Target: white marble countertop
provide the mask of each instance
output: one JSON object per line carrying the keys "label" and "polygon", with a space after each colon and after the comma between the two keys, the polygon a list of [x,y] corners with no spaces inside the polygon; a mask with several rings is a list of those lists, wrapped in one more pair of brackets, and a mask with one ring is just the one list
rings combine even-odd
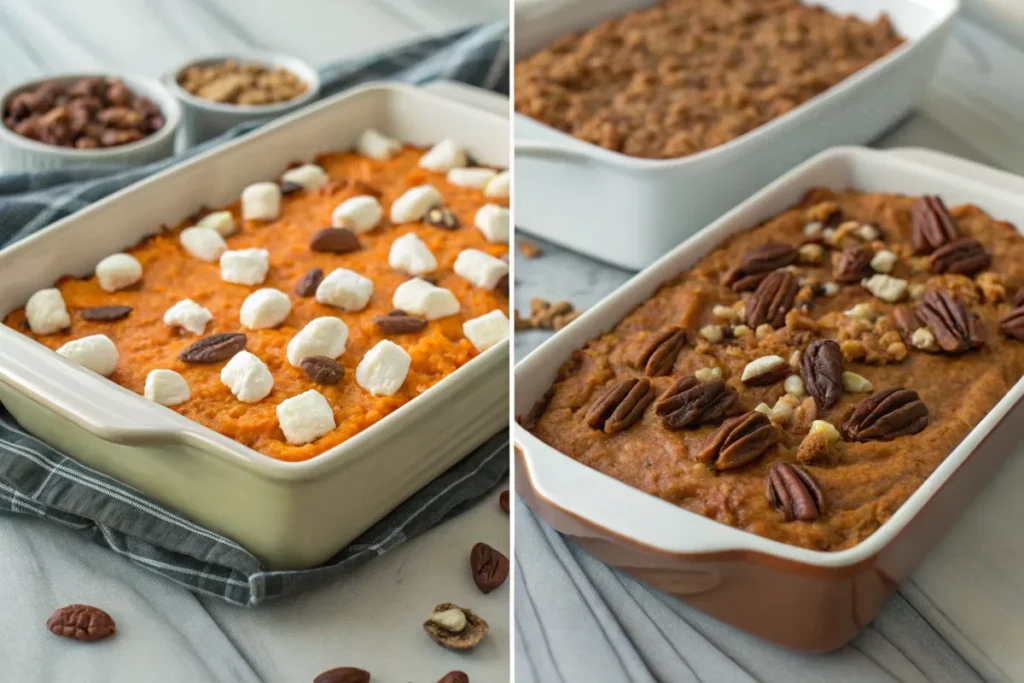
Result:
{"label": "white marble countertop", "polygon": [[[1024,174],[1024,92],[1020,79],[1024,47],[1014,45],[968,19],[959,19],[923,108],[876,143],[881,148],[912,146],[930,148]],[[992,483],[905,584],[903,590],[927,593],[939,612],[919,615],[939,631],[959,633],[959,639],[948,644],[969,662],[984,661],[1006,674],[1006,680],[1024,681],[1024,659],[1020,656],[1019,638],[1009,635],[1020,621],[1013,609],[1019,598],[1019,557],[1011,548],[1002,555],[987,547],[1005,566],[974,567],[979,576],[1005,572],[1007,585],[995,592],[984,585],[971,585],[970,562],[959,559],[974,539],[990,539],[981,530],[1000,526],[998,520],[1018,504],[1019,492],[1008,483],[1020,476],[1021,464],[1011,459]],[[629,279],[633,273],[579,255],[545,241],[542,236],[523,232],[518,235],[535,242],[545,251],[538,259],[524,259],[516,250],[515,303],[520,312],[528,315],[530,298],[537,297],[553,301],[567,299],[584,311]],[[553,333],[544,331],[522,331],[515,334],[515,358],[522,359]],[[515,562],[529,575],[531,557],[519,555]],[[897,621],[889,618],[897,606],[892,605],[878,620],[884,624]],[[800,658],[780,650],[778,658],[789,657],[799,667]],[[950,593],[950,586],[960,586],[958,594]]]}
{"label": "white marble countertop", "polygon": [[[508,554],[509,519],[498,507],[496,492],[471,510],[323,588],[253,609],[243,609],[193,594],[131,564],[70,531],[37,520],[8,515],[0,516],[0,683],[109,683],[149,681],[203,683],[302,682],[333,666],[365,667],[381,683],[432,683],[452,669],[464,670],[475,683],[507,681],[509,666],[509,587],[483,596],[472,583],[467,558],[474,542],[485,541]],[[34,0],[27,2],[0,0],[0,88],[49,72],[109,68],[155,76],[198,54],[241,48],[285,51],[319,64],[473,23],[508,19],[507,0],[166,0]],[[437,647],[420,626],[434,605],[447,600],[477,609],[491,623],[488,639],[472,653],[459,654]],[[43,626],[52,609],[73,602],[91,603],[107,609],[119,624],[117,637],[89,646],[54,638]]]}

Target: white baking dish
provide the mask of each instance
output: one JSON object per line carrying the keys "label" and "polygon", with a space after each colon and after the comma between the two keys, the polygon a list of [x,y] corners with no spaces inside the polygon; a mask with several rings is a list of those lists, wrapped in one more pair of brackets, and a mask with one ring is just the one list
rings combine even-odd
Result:
{"label": "white baking dish", "polygon": [[[503,343],[488,350],[397,411],[342,444],[304,463],[276,461],[75,365],[14,330],[0,324],[0,399],[27,430],[86,464],[125,481],[203,525],[236,540],[273,568],[307,567],[321,563],[413,493],[508,423],[508,345]],[[291,161],[312,159],[318,153],[351,148],[361,132],[370,126],[409,143],[428,145],[448,137],[458,140],[482,163],[506,167],[509,141],[506,115],[494,114],[404,85],[370,85],[340,94],[128,188],[0,252],[5,285],[0,294],[0,315],[22,306],[30,294],[64,275],[88,275],[101,257],[126,248],[165,225],[180,221],[203,207],[232,203],[246,184],[278,177]]]}
{"label": "white baking dish", "polygon": [[[912,110],[924,94],[957,11],[959,0],[814,0],[832,11],[855,14],[869,20],[887,11],[906,44],[789,113],[723,145],[680,159],[654,160],[631,157],[584,142],[520,114],[515,116],[516,196],[516,222],[519,227],[584,254],[630,269],[641,269],[768,182],[820,150],[839,144],[861,144],[872,140]],[[516,18],[516,60],[531,55],[560,36],[596,25],[605,19],[654,4],[652,0],[561,0],[524,9]]]}
{"label": "white baking dish", "polygon": [[[514,428],[517,492],[560,531],[573,535],[595,554],[711,614],[770,640],[800,649],[822,651],[841,646],[865,626],[1006,457],[1024,451],[1024,379],[1012,389],[891,518],[859,545],[837,552],[814,551],[778,542],[713,521],[633,488],[584,465],[546,445],[517,423]],[[607,331],[672,277],[685,271],[729,237],[746,230],[798,203],[812,187],[912,194],[939,194],[949,206],[971,202],[999,219],[1024,227],[1024,179],[942,154],[920,150],[875,151],[862,148],[834,148],[807,161],[668,253],[519,362],[515,369],[515,414],[524,416],[550,388],[561,365],[583,344]]]}

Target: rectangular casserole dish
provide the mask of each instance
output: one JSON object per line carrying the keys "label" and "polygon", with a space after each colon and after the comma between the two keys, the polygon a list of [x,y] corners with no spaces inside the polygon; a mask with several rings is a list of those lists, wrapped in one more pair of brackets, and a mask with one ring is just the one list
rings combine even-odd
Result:
{"label": "rectangular casserole dish", "polygon": [[[323,562],[393,508],[502,428],[508,421],[508,346],[505,342],[486,351],[389,416],[340,445],[306,462],[283,462],[267,457],[72,363],[7,326],[0,326],[0,400],[29,432],[84,463],[128,483],[193,520],[240,543],[271,568],[306,568]],[[505,168],[508,160],[508,127],[506,117],[402,85],[368,85],[335,96],[224,146],[198,156],[109,197],[0,252],[0,270],[6,275],[0,305],[3,314],[23,305],[29,295],[65,274],[87,276],[102,257],[137,243],[143,237],[191,215],[202,206],[221,206],[235,200],[246,184],[278,177],[290,161],[311,159],[320,152],[352,148],[361,132],[371,127],[409,143],[424,146],[452,137],[483,163]],[[507,107],[507,99],[498,96],[498,112]]]}
{"label": "rectangular casserole dish", "polygon": [[[958,0],[813,0],[832,11],[873,19],[884,11],[907,42],[903,46],[783,116],[720,146],[684,158],[662,160],[635,158],[582,141],[523,115],[514,116],[516,171],[516,222],[519,227],[579,252],[628,269],[639,270],[782,173],[821,150],[839,144],[864,144],[880,135],[915,107],[925,93],[958,7]],[[516,60],[529,56],[562,35],[594,26],[608,18],[652,5],[653,0],[562,0],[516,13]]]}
{"label": "rectangular casserole dish", "polygon": [[[651,496],[590,468],[544,444],[517,423],[514,430],[517,493],[556,529],[571,535],[594,555],[726,622],[773,642],[806,651],[827,651],[844,645],[877,614],[884,604],[1007,456],[1024,451],[1024,383],[1021,379],[891,518],[868,538],[852,548],[836,552],[814,551],[777,542],[719,523]],[[805,192],[816,186],[877,192],[940,195],[949,206],[972,202],[999,219],[1024,227],[1024,179],[935,152],[919,150],[878,151],[861,148],[834,148],[809,160],[667,254],[516,365],[515,414],[524,416],[551,386],[562,363],[587,342],[607,331],[671,277],[689,268],[728,237],[746,230],[798,203]]]}

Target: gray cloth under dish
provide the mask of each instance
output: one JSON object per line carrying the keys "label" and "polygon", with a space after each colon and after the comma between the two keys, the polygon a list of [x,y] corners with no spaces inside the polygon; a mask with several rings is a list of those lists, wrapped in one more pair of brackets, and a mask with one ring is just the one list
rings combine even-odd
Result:
{"label": "gray cloth under dish", "polygon": [[[33,515],[79,531],[134,563],[200,593],[215,596],[237,605],[252,606],[270,598],[293,594],[343,575],[466,509],[504,479],[508,471],[508,436],[504,430],[414,495],[319,568],[299,571],[266,571],[252,554],[231,540],[203,528],[161,506],[133,488],[81,464],[26,433],[0,405],[0,511]],[[508,93],[508,25],[494,24],[465,29],[322,68],[323,97],[373,79],[419,84],[438,79],[455,80],[501,92]],[[250,131],[259,124],[246,124],[174,158],[139,168],[116,170],[58,170],[33,173],[0,175],[0,246],[8,245],[116,191],[199,152]]]}

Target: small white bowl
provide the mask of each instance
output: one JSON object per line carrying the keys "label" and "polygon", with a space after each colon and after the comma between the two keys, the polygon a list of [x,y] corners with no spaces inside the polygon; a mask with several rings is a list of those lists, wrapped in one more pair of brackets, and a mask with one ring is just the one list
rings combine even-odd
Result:
{"label": "small white bowl", "polygon": [[[185,115],[185,127],[188,143],[196,144],[216,136],[243,122],[273,118],[295,110],[317,99],[321,83],[316,69],[300,59],[286,55],[266,52],[251,51],[242,53],[220,54],[193,60],[164,75],[162,80],[167,89],[181,102]],[[293,73],[308,86],[306,91],[293,99],[266,105],[244,105],[216,102],[198,97],[190,93],[179,85],[178,78],[187,68],[219,64],[232,59],[240,64],[258,64],[268,68],[283,68]]]}
{"label": "small white bowl", "polygon": [[181,108],[176,99],[156,80],[140,76],[117,73],[74,73],[55,75],[18,84],[4,93],[0,99],[0,111],[5,110],[7,103],[17,95],[47,82],[69,83],[84,78],[101,76],[122,81],[133,93],[148,98],[160,109],[165,121],[161,129],[138,141],[119,146],[95,149],[80,149],[47,144],[19,135],[0,122],[0,172],[25,172],[56,168],[140,165],[168,157],[174,153],[175,136],[181,121]]}

